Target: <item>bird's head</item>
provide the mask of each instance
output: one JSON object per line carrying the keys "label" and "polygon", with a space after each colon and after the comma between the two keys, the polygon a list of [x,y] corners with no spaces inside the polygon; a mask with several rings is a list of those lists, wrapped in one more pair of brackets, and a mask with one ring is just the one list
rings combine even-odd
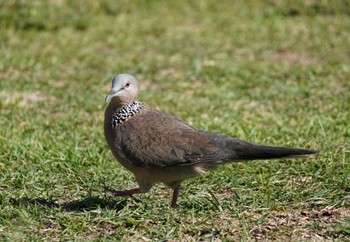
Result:
{"label": "bird's head", "polygon": [[112,88],[106,98],[106,102],[113,101],[117,102],[118,105],[124,106],[130,103],[137,98],[138,93],[138,89],[137,80],[132,75],[124,73],[125,74],[120,74],[114,77],[112,81]]}

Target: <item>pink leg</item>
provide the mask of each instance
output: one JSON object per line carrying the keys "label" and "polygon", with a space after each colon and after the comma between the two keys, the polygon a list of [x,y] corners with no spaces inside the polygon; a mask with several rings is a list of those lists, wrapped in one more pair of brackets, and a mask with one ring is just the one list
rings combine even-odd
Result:
{"label": "pink leg", "polygon": [[178,207],[177,206],[177,199],[179,195],[181,186],[180,185],[180,184],[176,186],[173,190],[173,195],[171,203],[171,207],[174,208]]}
{"label": "pink leg", "polygon": [[120,190],[106,189],[104,190],[114,195],[115,196],[132,196],[134,194],[141,193],[140,188],[134,188],[136,189],[124,190]]}

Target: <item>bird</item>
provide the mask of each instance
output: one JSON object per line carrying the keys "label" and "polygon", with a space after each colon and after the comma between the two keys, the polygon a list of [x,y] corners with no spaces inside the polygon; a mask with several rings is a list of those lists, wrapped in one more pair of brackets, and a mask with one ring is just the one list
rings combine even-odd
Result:
{"label": "bird", "polygon": [[172,116],[159,111],[138,100],[138,83],[135,77],[128,73],[124,73],[115,76],[112,80],[112,87],[105,100],[108,104],[104,116],[104,133],[107,143],[115,158],[123,167],[132,172],[135,176],[138,187],[133,189],[123,190],[106,189],[107,192],[115,196],[131,196],[135,194],[148,192],[156,183],[162,183],[172,188],[173,192],[170,206],[174,208],[178,207],[177,202],[182,182],[188,179],[197,177],[208,171],[214,170],[220,166],[228,163],[255,160],[265,160],[287,158],[304,158],[317,153],[318,151],[309,149],[277,147],[262,145],[209,131],[200,130]]}

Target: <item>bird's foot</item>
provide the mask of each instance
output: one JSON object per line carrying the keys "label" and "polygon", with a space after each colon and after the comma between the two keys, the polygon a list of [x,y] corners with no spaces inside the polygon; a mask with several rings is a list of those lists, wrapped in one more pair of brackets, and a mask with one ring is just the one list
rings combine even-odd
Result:
{"label": "bird's foot", "polygon": [[176,209],[180,208],[179,207],[176,203],[173,204],[172,202],[171,207],[171,208]]}
{"label": "bird's foot", "polygon": [[171,202],[171,207],[176,209],[177,207],[178,209],[177,201],[180,191],[181,188],[180,183],[178,184],[175,186],[174,185],[173,192],[173,196]]}

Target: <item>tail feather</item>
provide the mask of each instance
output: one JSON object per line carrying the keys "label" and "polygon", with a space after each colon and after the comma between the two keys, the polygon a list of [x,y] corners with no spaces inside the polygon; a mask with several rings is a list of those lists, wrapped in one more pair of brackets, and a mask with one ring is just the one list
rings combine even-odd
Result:
{"label": "tail feather", "polygon": [[238,157],[239,160],[251,160],[268,159],[291,158],[304,158],[314,154],[318,153],[318,151],[314,150],[295,148],[292,148],[278,147],[258,145],[255,144],[253,145],[246,146],[242,149],[235,149],[235,152]]}

